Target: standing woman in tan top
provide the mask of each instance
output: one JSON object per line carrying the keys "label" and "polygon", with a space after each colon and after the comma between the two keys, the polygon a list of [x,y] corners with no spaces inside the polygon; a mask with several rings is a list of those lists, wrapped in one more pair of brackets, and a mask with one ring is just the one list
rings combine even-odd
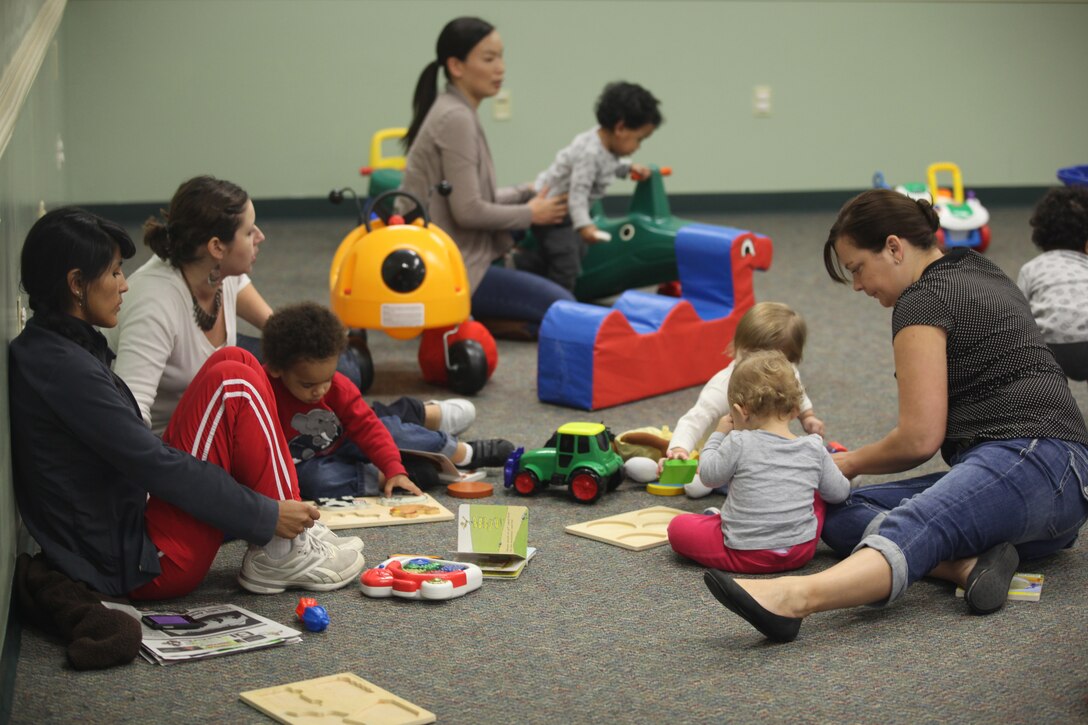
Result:
{"label": "standing woman in tan top", "polygon": [[[408,152],[403,188],[427,204],[431,219],[457,242],[466,265],[472,292],[472,314],[500,336],[534,337],[539,322],[554,301],[574,299],[570,292],[542,276],[491,264],[512,248],[511,230],[528,228],[532,224],[557,224],[567,215],[565,196],[547,199],[547,189],[535,190],[531,184],[498,189],[491,155],[477,112],[480,102],[499,93],[504,76],[503,43],[493,26],[479,18],[461,17],[446,24],[438,38],[436,58],[421,72],[413,98],[413,119],[405,140]],[[453,191],[448,197],[428,192],[442,180],[449,181]],[[438,94],[438,73],[441,68],[448,81],[445,92]]]}

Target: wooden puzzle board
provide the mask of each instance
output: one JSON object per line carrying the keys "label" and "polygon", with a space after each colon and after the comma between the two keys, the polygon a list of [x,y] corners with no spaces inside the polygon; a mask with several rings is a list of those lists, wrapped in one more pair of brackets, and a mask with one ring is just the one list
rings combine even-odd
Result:
{"label": "wooden puzzle board", "polygon": [[453,520],[454,514],[428,494],[424,494],[425,500],[418,503],[410,503],[393,506],[382,505],[380,497],[369,497],[357,498],[358,507],[351,509],[339,509],[321,508],[321,521],[331,529],[361,528],[424,523]]}
{"label": "wooden puzzle board", "polygon": [[341,673],[334,675],[241,693],[240,697],[244,702],[279,722],[290,725],[303,724],[323,725],[335,723],[373,725],[412,725],[436,722],[436,715],[397,696],[351,673]]}
{"label": "wooden puzzle board", "polygon": [[635,551],[642,551],[667,543],[667,528],[669,523],[675,516],[686,512],[678,509],[662,506],[654,506],[647,508],[568,526],[564,529],[569,533]]}

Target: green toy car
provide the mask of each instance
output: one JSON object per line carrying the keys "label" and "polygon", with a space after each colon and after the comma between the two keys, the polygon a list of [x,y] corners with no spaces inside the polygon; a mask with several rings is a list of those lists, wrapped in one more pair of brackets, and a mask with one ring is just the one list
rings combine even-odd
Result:
{"label": "green toy car", "polygon": [[601,423],[568,423],[560,427],[544,447],[526,452],[519,448],[507,460],[504,472],[504,485],[524,496],[533,495],[550,485],[567,485],[570,496],[577,502],[587,504],[595,503],[605,492],[614,490],[623,480],[623,460],[613,447],[611,432]]}

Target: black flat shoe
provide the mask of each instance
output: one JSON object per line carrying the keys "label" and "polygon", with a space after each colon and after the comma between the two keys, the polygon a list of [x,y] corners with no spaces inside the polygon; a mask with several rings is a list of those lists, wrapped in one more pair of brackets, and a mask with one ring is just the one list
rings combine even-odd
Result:
{"label": "black flat shoe", "polygon": [[790,642],[797,637],[803,618],[784,617],[770,612],[760,605],[726,573],[716,570],[708,570],[704,575],[704,580],[708,588],[715,598],[731,611],[747,621],[767,638],[777,642]]}
{"label": "black flat shoe", "polygon": [[977,615],[986,615],[997,611],[1003,607],[1007,599],[1009,588],[1019,562],[1019,556],[1014,546],[1007,542],[998,545],[980,555],[966,582],[964,598],[971,612]]}

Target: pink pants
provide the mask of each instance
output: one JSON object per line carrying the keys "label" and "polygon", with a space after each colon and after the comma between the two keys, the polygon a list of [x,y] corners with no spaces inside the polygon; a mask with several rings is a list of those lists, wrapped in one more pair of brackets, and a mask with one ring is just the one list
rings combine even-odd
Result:
{"label": "pink pants", "polygon": [[[165,443],[223,468],[241,484],[276,500],[299,499],[297,476],[286,441],[279,427],[275,398],[264,370],[253,355],[238,347],[228,347],[217,351],[204,364],[182,397],[163,436]],[[129,594],[134,599],[163,599],[181,596],[194,590],[207,574],[223,540],[223,533],[178,508],[152,496],[145,511],[145,524],[149,537],[160,552],[161,575]]]}
{"label": "pink pants", "polygon": [[796,545],[785,550],[736,550],[725,547],[720,515],[696,514],[681,514],[672,519],[667,530],[670,546],[679,554],[707,567],[739,573],[759,574],[780,572],[800,568],[813,558],[824,523],[826,504],[816,493],[813,507],[817,522],[816,537],[811,541]]}

